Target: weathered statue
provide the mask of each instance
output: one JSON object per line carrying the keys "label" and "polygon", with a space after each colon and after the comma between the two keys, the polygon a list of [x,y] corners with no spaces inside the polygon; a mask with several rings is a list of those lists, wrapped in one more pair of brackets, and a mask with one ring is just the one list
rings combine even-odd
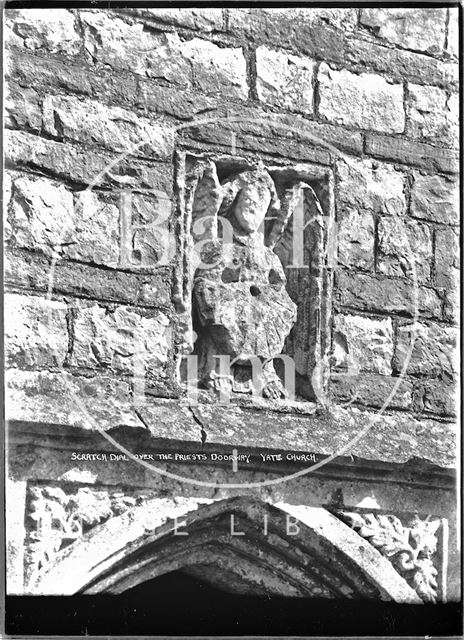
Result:
{"label": "weathered statue", "polygon": [[[201,256],[203,264],[195,271],[193,287],[194,326],[198,336],[195,348],[200,357],[200,367],[203,383],[214,388],[251,393],[252,358],[259,358],[258,376],[255,380],[255,390],[272,399],[285,397],[285,390],[275,370],[272,359],[281,354],[285,340],[296,320],[296,307],[285,289],[286,277],[278,256],[264,244],[264,219],[270,206],[278,209],[279,203],[273,180],[261,164],[257,169],[242,172],[220,185],[214,172],[209,172],[208,180],[214,182],[215,208],[218,214],[228,220],[233,230],[233,239],[226,238],[226,231],[220,240],[212,224],[212,241],[206,244]],[[219,375],[217,355],[228,355],[234,364],[231,376]],[[257,378],[260,388],[256,389]]]}

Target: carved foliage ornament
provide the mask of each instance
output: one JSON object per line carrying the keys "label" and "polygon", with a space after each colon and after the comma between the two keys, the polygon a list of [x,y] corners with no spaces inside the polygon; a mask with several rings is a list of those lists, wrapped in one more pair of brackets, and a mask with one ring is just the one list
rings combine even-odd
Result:
{"label": "carved foliage ornament", "polygon": [[434,564],[438,546],[437,532],[441,524],[440,519],[422,520],[416,516],[407,525],[403,525],[397,516],[371,513],[343,512],[336,514],[385,556],[388,558],[398,572],[416,591],[425,602],[436,602],[438,597],[438,571]]}
{"label": "carved foliage ornament", "polygon": [[119,491],[96,490],[86,487],[76,487],[67,493],[62,488],[54,486],[33,486],[29,488],[28,533],[26,540],[26,579],[32,579],[36,573],[52,562],[57,553],[94,527],[138,504],[143,500],[143,496],[126,494]]}

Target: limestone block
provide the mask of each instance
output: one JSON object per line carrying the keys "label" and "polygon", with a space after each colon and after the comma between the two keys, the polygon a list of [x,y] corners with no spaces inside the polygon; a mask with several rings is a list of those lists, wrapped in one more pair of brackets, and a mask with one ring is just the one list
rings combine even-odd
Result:
{"label": "limestone block", "polygon": [[454,180],[449,179],[438,175],[425,175],[415,174],[414,181],[411,191],[411,214],[415,217],[440,223],[449,224],[457,224],[459,217],[459,196],[458,183]]}
{"label": "limestone block", "polygon": [[5,124],[10,127],[14,128],[18,127],[25,128],[35,131],[40,131],[42,127],[42,113],[39,94],[34,88],[20,86],[13,82],[5,83]]}
{"label": "limestone block", "polygon": [[158,163],[155,167],[153,161],[149,165],[130,156],[126,158],[119,158],[116,171],[107,173],[109,166],[118,159],[115,155],[104,150],[94,150],[87,148],[77,148],[71,144],[59,142],[20,131],[5,130],[4,147],[6,160],[19,167],[32,165],[52,175],[85,185],[94,185],[97,177],[100,185],[125,188],[159,189],[169,193],[172,187],[172,169],[166,164]]}
{"label": "limestone block", "polygon": [[344,315],[339,314],[335,317],[334,330],[334,356],[336,363],[346,365],[352,372],[363,371],[388,375],[392,374],[391,361],[393,354],[393,331],[391,319],[376,320],[362,316]]}
{"label": "limestone block", "polygon": [[145,31],[142,23],[132,23],[111,15],[106,12],[82,11],[81,16],[84,27],[85,47],[91,59],[100,64],[110,65],[114,69],[126,69],[142,75],[163,80],[181,87],[187,88],[194,85],[208,94],[222,93],[241,98],[246,98],[248,93],[246,78],[246,63],[241,48],[221,48],[209,41],[196,38],[183,42],[176,33],[156,33]]}
{"label": "limestone block", "polygon": [[374,265],[375,224],[372,212],[359,210],[350,207],[340,213],[337,231],[338,247],[338,261],[341,265],[359,268],[359,269],[372,270]]}
{"label": "limestone block", "polygon": [[414,400],[417,411],[424,411],[445,416],[454,416],[457,412],[457,390],[455,384],[436,379],[421,381],[416,387],[414,393]]}
{"label": "limestone block", "polygon": [[105,200],[103,194],[88,190],[74,193],[73,225],[70,244],[64,247],[64,255],[69,258],[85,262],[113,267],[118,266],[119,256],[119,208],[114,204]]}
{"label": "limestone block", "polygon": [[445,288],[449,290],[457,290],[459,283],[459,269],[460,265],[459,254],[459,240],[458,231],[454,229],[437,229],[435,236],[435,281],[437,286]]}
{"label": "limestone block", "polygon": [[423,168],[429,171],[444,173],[457,173],[459,165],[459,153],[454,149],[442,148],[429,144],[415,140],[410,140],[399,137],[388,136],[367,132],[366,137],[365,152],[370,155],[378,158],[391,160],[405,164]]}
{"label": "limestone block", "polygon": [[39,297],[6,293],[5,298],[5,349],[7,366],[33,368],[62,366],[66,357],[68,348],[68,335],[66,315],[68,307],[64,303]]}
{"label": "limestone block", "polygon": [[265,46],[261,46],[256,51],[257,89],[259,100],[270,105],[286,108],[300,113],[311,114],[313,110],[313,78],[315,63],[310,59],[272,50]]}
{"label": "limestone block", "polygon": [[110,429],[122,425],[133,427],[143,427],[135,413],[128,382],[105,376],[98,377],[74,376],[67,372],[52,373],[45,371],[23,371],[12,369],[6,374],[6,391],[8,399],[6,413],[7,420],[25,421],[35,423],[45,423],[75,426],[86,429]]}
{"label": "limestone block", "polygon": [[441,88],[412,84],[408,85],[408,102],[407,113],[409,122],[408,127],[409,135],[429,141],[442,146],[458,147],[459,137],[459,95],[455,93],[448,96]]}
{"label": "limestone block", "polygon": [[378,311],[382,313],[403,313],[412,316],[417,312],[425,317],[442,318],[442,300],[436,291],[430,287],[420,286],[417,291],[412,281],[375,274],[349,273],[340,271],[336,276],[336,294],[340,303],[345,306],[366,311]]}
{"label": "limestone block", "polygon": [[149,157],[166,159],[171,157],[173,146],[173,128],[168,125],[162,125],[142,117],[138,117],[135,113],[116,107],[109,107],[96,101],[86,99],[82,100],[73,96],[48,96],[44,99],[43,110],[43,118],[45,131],[50,135],[62,137],[85,144],[93,145],[100,144],[116,151],[131,151],[135,155],[145,155]]}
{"label": "limestone block", "polygon": [[449,8],[448,36],[447,41],[447,52],[451,55],[455,57],[459,57],[459,10],[456,6],[456,8]]}
{"label": "limestone block", "polygon": [[443,50],[445,42],[446,14],[446,8],[389,8],[363,8],[361,12],[361,24],[367,27],[379,37],[399,46],[410,49],[432,53],[439,53]]}
{"label": "limestone block", "polygon": [[224,21],[222,9],[208,8],[183,8],[154,8],[132,9],[130,13],[140,17],[184,28],[206,32],[218,31],[222,30]]}
{"label": "limestone block", "polygon": [[338,71],[332,69],[325,63],[321,63],[318,76],[320,98],[319,113],[325,119],[331,122],[382,132],[399,133],[404,132],[405,118],[403,103],[403,84],[390,84],[380,75],[365,73],[357,75],[346,70]]}
{"label": "limestone block", "polygon": [[73,193],[62,185],[46,178],[21,176],[14,180],[13,201],[8,213],[5,237],[13,246],[38,251],[48,256],[59,255],[74,259],[112,267],[117,266],[119,259],[119,210],[117,206],[105,200],[103,195],[92,191],[85,191]]}
{"label": "limestone block", "polygon": [[387,401],[386,409],[404,409],[412,407],[412,396],[413,386],[411,382],[393,377],[368,374],[351,375],[343,372],[333,372],[330,381],[330,392],[337,403],[352,403],[368,407],[382,408]]}
{"label": "limestone block", "polygon": [[405,180],[404,174],[390,165],[370,160],[362,160],[346,157],[337,163],[338,190],[338,200],[357,208],[368,209],[375,212],[394,214],[401,214],[405,211],[406,205],[404,192]]}
{"label": "limestone block", "polygon": [[75,55],[80,51],[81,41],[74,16],[70,11],[63,9],[39,9],[10,10],[6,12],[6,21],[14,36],[12,44],[36,51],[44,51],[52,53],[63,53],[67,55]]}
{"label": "limestone block", "polygon": [[[75,315],[74,322],[74,338],[70,364],[77,367],[96,368],[102,367],[127,373],[145,375],[145,372],[157,375],[161,375],[168,360],[168,355],[171,344],[171,324],[169,319],[163,312],[159,311],[142,314],[141,310],[128,307],[117,307],[113,312],[97,304],[92,306],[76,306],[73,310]],[[136,367],[143,369],[141,373]]]}
{"label": "limestone block", "polygon": [[433,253],[432,242],[432,234],[428,225],[407,221],[398,216],[380,218],[378,226],[378,259],[377,264],[378,272],[395,276],[407,276],[418,281],[426,281],[430,280]]}
{"label": "limestone block", "polygon": [[40,251],[48,255],[53,255],[54,249],[70,239],[68,234],[72,231],[73,208],[73,198],[72,193],[62,185],[53,182],[47,178],[18,177],[14,182],[13,193],[13,200],[8,217],[8,227],[4,238],[17,246]]}
{"label": "limestone block", "polygon": [[457,330],[451,327],[446,327],[433,323],[426,324],[418,322],[415,326],[409,324],[399,327],[398,332],[396,350],[394,360],[394,371],[400,371],[407,365],[407,372],[414,375],[449,377],[453,377],[458,365],[456,348]]}

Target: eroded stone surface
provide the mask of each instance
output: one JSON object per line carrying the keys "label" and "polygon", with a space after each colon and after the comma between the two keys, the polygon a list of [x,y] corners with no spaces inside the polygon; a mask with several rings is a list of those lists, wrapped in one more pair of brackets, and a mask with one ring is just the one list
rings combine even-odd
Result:
{"label": "eroded stone surface", "polygon": [[369,211],[364,211],[349,207],[344,211],[339,214],[337,231],[338,247],[338,262],[344,266],[350,266],[367,270],[373,270],[374,264],[375,224],[373,214]]}
{"label": "eroded stone surface", "polygon": [[457,147],[459,138],[459,94],[452,94],[448,96],[441,88],[409,84],[408,89],[408,104],[409,134],[414,137],[421,138],[439,145]]}
{"label": "eroded stone surface", "polygon": [[333,356],[336,364],[345,365],[353,373],[365,371],[388,375],[392,373],[391,362],[393,354],[393,331],[391,319],[377,320],[361,316],[339,315],[335,316],[334,335],[334,352]]}
{"label": "eroded stone surface", "polygon": [[319,112],[324,119],[335,123],[383,132],[400,133],[404,131],[405,119],[403,104],[403,88],[401,84],[389,84],[382,76],[368,73],[354,74],[346,70],[337,71],[330,68],[326,63],[321,63],[318,74],[319,90],[320,99]]}
{"label": "eroded stone surface", "polygon": [[257,88],[258,98],[266,104],[288,108],[293,111],[308,114],[313,113],[313,78],[315,63],[310,59],[280,52],[261,46],[256,51]]}
{"label": "eroded stone surface", "polygon": [[73,197],[71,192],[63,186],[53,182],[46,178],[19,177],[14,181],[13,196],[13,202],[8,215],[5,233],[5,239],[20,247],[41,251],[52,256],[55,246],[58,251],[62,244],[69,241],[72,228],[73,210]]}
{"label": "eroded stone surface", "polygon": [[[155,167],[153,162],[148,165],[140,161],[134,160],[133,156],[121,158],[104,150],[98,150],[86,149],[44,138],[21,131],[5,130],[4,145],[6,161],[20,167],[40,169],[59,178],[63,178],[82,185],[95,185],[95,179],[100,176],[98,184],[102,185],[123,188],[159,189],[169,194],[172,189],[172,166],[160,163]],[[117,160],[117,171],[107,170]]]}
{"label": "eroded stone surface", "polygon": [[[277,30],[282,24],[288,36],[293,36],[296,40],[298,35],[297,25],[328,25],[348,31],[354,30],[357,22],[357,14],[355,8],[330,8],[326,7],[310,8],[293,7],[289,8],[231,9],[229,15],[229,29],[235,32],[252,31],[261,25],[259,19],[263,21],[266,26],[271,25]],[[268,27],[267,32],[273,35],[273,30]]]}
{"label": "eroded stone surface", "polygon": [[[220,186],[213,164],[196,187],[192,212],[194,223],[191,230],[195,233],[197,223],[208,214],[210,244],[201,255],[202,263],[195,272],[193,290],[194,317],[199,338],[195,347],[202,361],[200,367],[204,384],[242,385],[238,375],[228,381],[223,371],[217,371],[217,355],[229,356],[245,369],[243,383],[247,390],[251,376],[250,362],[255,358],[263,365],[258,382],[253,382],[267,397],[278,398],[286,394],[275,371],[272,360],[282,352],[285,340],[296,319],[296,306],[285,289],[286,277],[279,259],[272,249],[265,246],[262,225],[269,208],[278,206],[278,198],[273,180],[263,166],[232,176]],[[233,230],[233,236],[227,243],[216,238],[217,214],[223,212]],[[206,177],[207,189],[201,187]]]}
{"label": "eroded stone surface", "polygon": [[223,9],[207,8],[183,8],[156,8],[130,9],[130,14],[151,20],[181,27],[207,32],[218,31],[222,30],[224,22]]}
{"label": "eroded stone surface", "polygon": [[161,374],[166,363],[170,346],[171,330],[169,318],[160,311],[143,315],[140,311],[126,307],[119,307],[112,311],[96,304],[88,307],[74,307],[75,318],[73,326],[74,336],[72,352],[69,361],[71,365],[86,368],[106,368],[144,377],[149,373],[155,376]]}
{"label": "eroded stone surface", "polygon": [[433,53],[439,53],[443,50],[445,41],[446,15],[446,8],[393,8],[363,8],[361,12],[361,24],[372,30],[374,34],[390,42],[405,48]]}
{"label": "eroded stone surface", "polygon": [[6,379],[8,398],[7,419],[43,423],[70,425],[86,429],[109,429],[122,424],[134,427],[144,427],[133,410],[134,406],[128,382],[105,376],[97,377],[85,377],[73,376],[66,372],[52,373],[44,371],[22,371],[12,368],[8,373]]}
{"label": "eroded stone surface", "polygon": [[36,51],[46,51],[52,53],[62,53],[73,56],[79,52],[81,45],[81,40],[74,15],[68,10],[55,8],[51,9],[34,9],[30,8],[21,10],[8,10],[6,14],[7,22],[13,36],[10,42],[15,45]]}
{"label": "eroded stone surface", "polygon": [[377,266],[380,273],[397,276],[407,276],[418,281],[430,281],[433,251],[432,246],[432,234],[430,229],[427,225],[406,221],[402,218],[395,216],[381,218],[378,225],[378,255]]}
{"label": "eroded stone surface", "polygon": [[22,87],[13,82],[5,83],[5,94],[4,98],[5,114],[5,125],[12,128],[21,127],[37,132],[41,131],[43,119],[42,116],[41,101],[39,93],[33,87]]}
{"label": "eroded stone surface", "polygon": [[341,201],[357,208],[367,209],[375,212],[391,214],[402,214],[405,210],[406,204],[404,191],[405,183],[405,175],[400,171],[396,170],[393,166],[371,160],[358,160],[353,158],[345,157],[337,163],[338,196]]}
{"label": "eroded stone surface", "polygon": [[453,289],[458,287],[459,279],[459,238],[457,230],[453,229],[437,229],[435,237],[435,276],[437,286],[449,289]]}
{"label": "eroded stone surface", "polygon": [[5,238],[12,246],[41,252],[49,257],[61,256],[116,268],[119,260],[119,210],[117,206],[105,200],[103,195],[89,190],[74,193],[61,184],[41,177],[18,176],[13,183],[13,200],[8,213],[5,228]]}
{"label": "eroded stone surface", "polygon": [[61,366],[66,358],[68,347],[68,333],[66,317],[67,307],[64,303],[39,297],[7,293],[5,297],[5,345],[7,366],[32,368]]}
{"label": "eroded stone surface", "polygon": [[84,100],[71,96],[46,96],[43,105],[43,117],[45,131],[51,135],[72,140],[85,144],[100,144],[116,151],[129,151],[138,156],[146,156],[161,159],[171,158],[173,143],[173,128],[169,125],[164,126],[118,107],[111,107],[92,100]]}
{"label": "eroded stone surface", "polygon": [[120,212],[118,206],[104,199],[104,195],[88,190],[81,192],[74,192],[73,225],[70,244],[64,248],[64,255],[69,258],[91,263],[114,267],[118,266],[119,256],[119,222]]}
{"label": "eroded stone surface", "polygon": [[445,177],[436,175],[425,175],[415,174],[414,181],[411,191],[411,214],[415,217],[439,223],[448,224],[457,224],[458,220],[459,202],[459,196],[458,183],[454,180],[449,179]]}
{"label": "eroded stone surface", "polygon": [[414,325],[404,325],[399,327],[394,362],[395,371],[401,371],[406,367],[407,372],[415,375],[448,377],[452,377],[457,369],[457,362],[456,345],[457,333],[456,329],[432,323],[428,324],[418,323]]}
{"label": "eroded stone surface", "polygon": [[385,406],[388,409],[406,409],[412,407],[412,398],[413,386],[410,381],[393,377],[368,374],[351,375],[345,372],[334,372],[331,377],[330,384],[330,391],[336,402],[381,408]]}
{"label": "eroded stone surface", "polygon": [[353,274],[341,272],[336,275],[336,284],[337,298],[341,304],[351,308],[383,313],[406,313],[412,317],[416,312],[425,317],[442,318],[442,300],[433,288],[419,286],[418,291],[411,280],[405,280],[378,275],[365,274],[359,273]]}
{"label": "eroded stone surface", "polygon": [[202,91],[208,94],[222,93],[246,99],[248,92],[246,77],[246,65],[242,50],[238,48],[221,48],[214,44],[198,38],[182,41],[177,34],[159,33],[144,30],[142,23],[129,23],[108,13],[83,11],[80,15],[85,28],[85,47],[91,59],[101,64],[108,64],[115,69],[126,69],[149,77],[162,79],[184,88],[194,85]]}
{"label": "eroded stone surface", "polygon": [[459,56],[459,8],[449,8],[448,36],[447,39],[447,52],[455,57]]}
{"label": "eroded stone surface", "polygon": [[[94,264],[60,261],[55,264],[53,272],[53,291],[59,294],[87,298],[93,298],[126,304],[157,308],[171,306],[170,290],[170,275],[165,273],[132,273],[99,267]],[[42,255],[19,251],[6,251],[5,256],[5,282],[16,288],[34,289],[45,294],[49,290],[51,262]]]}
{"label": "eroded stone surface", "polygon": [[444,416],[455,416],[458,410],[457,397],[457,385],[449,382],[437,379],[423,381],[415,386],[414,399],[416,410]]}
{"label": "eroded stone surface", "polygon": [[375,133],[367,132],[366,137],[366,145],[365,152],[377,158],[392,160],[397,162],[415,167],[423,168],[429,171],[443,173],[458,173],[459,159],[457,150],[444,148],[416,140],[410,140],[397,137],[382,136]]}

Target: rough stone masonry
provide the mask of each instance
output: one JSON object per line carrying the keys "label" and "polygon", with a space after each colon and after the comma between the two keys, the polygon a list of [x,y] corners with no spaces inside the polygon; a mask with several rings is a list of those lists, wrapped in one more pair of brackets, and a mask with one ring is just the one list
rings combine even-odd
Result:
{"label": "rough stone masonry", "polygon": [[[414,460],[445,475],[455,470],[459,237],[459,189],[458,8],[226,8],[90,9],[12,9],[5,12],[6,79],[4,208],[5,214],[5,313],[8,420],[19,429],[28,425],[30,442],[39,444],[45,425],[81,434],[98,428],[147,429],[158,441],[200,442],[200,420],[210,445],[298,451],[329,455],[359,432],[388,400],[382,420],[350,453],[374,465],[405,465]],[[233,154],[247,162],[259,160],[274,169],[305,166],[329,173],[337,235],[337,252],[324,326],[329,370],[325,395],[331,410],[326,418],[313,408],[263,403],[257,408],[238,403],[227,418],[207,404],[195,414],[178,406],[182,392],[178,370],[183,316],[178,304],[179,260],[187,240],[175,217],[181,189],[175,158],[179,152],[214,157],[221,180],[231,169],[219,159]],[[34,480],[118,484],[118,473],[83,462],[72,469],[45,456],[28,469],[11,461],[11,477],[18,491]],[[166,243],[157,224],[161,192],[174,202],[168,222],[177,239],[172,253],[160,264]],[[132,412],[134,394],[133,365],[140,352],[147,375],[145,412]],[[121,217],[121,192],[133,191],[129,238]],[[126,485],[151,484],[143,469],[125,465]],[[23,536],[20,523],[10,537],[12,558],[20,557]],[[95,424],[89,424],[69,394],[69,388],[90,407]],[[22,584],[21,560],[12,562],[12,580]],[[455,498],[442,487],[448,518]],[[428,500],[418,495],[409,508],[421,510]],[[450,589],[456,592],[457,577],[450,568]]]}

